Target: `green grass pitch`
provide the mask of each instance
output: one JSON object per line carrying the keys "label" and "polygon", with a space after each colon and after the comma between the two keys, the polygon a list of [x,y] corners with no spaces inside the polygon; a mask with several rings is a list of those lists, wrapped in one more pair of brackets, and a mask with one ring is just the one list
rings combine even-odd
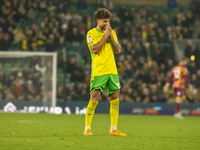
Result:
{"label": "green grass pitch", "polygon": [[85,115],[70,115],[64,114],[60,115],[46,114],[41,113],[39,114],[0,113],[0,149],[3,150],[67,150],[125,150],[131,149],[140,150],[200,150],[200,117],[186,117],[182,120],[174,120],[172,116],[153,116],[131,115],[120,115],[119,118],[118,129],[122,132],[127,133],[128,137],[123,137],[109,136],[110,120],[110,116],[107,114],[95,114],[92,125],[92,136],[83,136],[84,124]]}

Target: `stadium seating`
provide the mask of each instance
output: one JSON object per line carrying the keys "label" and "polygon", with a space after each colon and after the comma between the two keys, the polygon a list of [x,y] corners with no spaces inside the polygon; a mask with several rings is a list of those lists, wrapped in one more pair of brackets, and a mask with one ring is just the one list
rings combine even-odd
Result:
{"label": "stadium seating", "polygon": [[[68,64],[71,58],[76,58],[76,65],[80,66],[84,72],[86,68],[86,63],[90,61],[90,55],[87,46],[85,42],[85,34],[90,28],[96,24],[93,17],[96,7],[95,3],[88,3],[86,9],[81,10],[77,9],[76,2],[72,2],[67,5],[66,13],[68,11],[72,14],[72,18],[77,11],[82,19],[78,24],[75,24],[75,27],[78,27],[79,31],[81,30],[79,25],[83,23],[84,30],[82,34],[83,38],[81,42],[69,42],[65,38],[65,46],[67,57],[68,58],[67,62]],[[51,6],[51,9],[46,6],[46,10],[41,11],[39,7],[40,7],[39,2],[35,2],[37,3],[37,8],[35,8],[35,12],[38,12],[36,19],[34,20],[25,19],[21,17],[17,23],[16,21],[16,26],[20,27],[23,32],[28,25],[30,29],[34,23],[41,31],[41,23],[45,23],[44,17],[48,17],[48,21],[51,22],[51,19],[54,18],[59,22],[59,26],[55,28],[59,33],[59,37],[54,37],[54,41],[58,41],[62,34],[62,30],[61,28],[62,24],[65,24],[61,18],[59,13],[57,12],[58,8]],[[150,5],[155,15],[157,13],[159,17],[158,20],[152,20],[159,24],[159,19],[163,18],[166,15],[168,18],[168,24],[163,28],[158,25],[158,28],[152,30],[155,30],[155,37],[157,38],[158,34],[159,34],[157,29],[162,28],[161,30],[164,32],[165,36],[170,36],[170,32],[168,32],[167,27],[177,27],[174,23],[174,18],[179,11],[184,17],[190,8],[189,5],[183,5],[177,8],[173,9],[168,8],[167,4],[163,5]],[[147,64],[156,63],[160,68],[158,61],[151,56],[152,48],[151,50],[152,42],[149,38],[146,39],[145,43],[139,43],[141,47],[140,47],[146,54],[143,55],[145,62],[140,64],[139,60],[134,59],[135,56],[128,52],[126,42],[124,46],[124,41],[127,40],[129,44],[132,39],[124,39],[124,37],[119,36],[120,43],[122,44],[125,51],[122,55],[126,58],[131,55],[133,60],[139,65],[135,71],[141,70],[144,64],[147,63]],[[64,81],[64,74],[67,74],[66,79],[67,83],[71,83],[71,76],[73,76],[73,71],[68,73],[68,70],[63,69],[62,58],[63,60],[63,55],[61,49],[57,47],[53,50],[58,53],[58,62],[61,62],[58,66],[57,77],[57,82],[59,87]],[[162,49],[161,45],[166,45],[166,43],[160,43],[157,41],[158,46],[160,50],[164,56],[165,66],[167,69],[167,63],[169,59],[173,60],[174,66],[177,62],[176,57],[172,58],[174,46],[173,45],[173,40],[178,40],[171,38],[167,44],[170,45],[163,48]],[[151,20],[144,18],[143,23],[139,23],[139,26],[136,26],[135,20],[128,20],[131,21],[131,26],[136,27],[139,31],[143,26],[147,27],[148,23],[152,24]],[[127,4],[126,9],[130,14],[130,9],[133,5],[135,8],[135,12],[139,12],[141,8],[142,9],[146,9],[149,5],[133,4]],[[10,39],[10,44],[9,51],[23,51],[21,48],[21,42],[17,43]],[[121,4],[117,3],[113,3],[113,7],[111,11],[115,12],[119,17],[120,15]],[[127,73],[126,66],[125,66],[124,74],[120,74],[121,79],[123,82],[122,89],[126,82],[129,83],[129,78],[127,78],[126,73]],[[126,22],[121,21],[119,26],[116,27],[117,34],[120,35],[120,30],[127,27]],[[36,47],[38,51],[46,52],[46,42],[49,38],[51,30],[47,35],[47,39],[44,45]],[[2,68],[6,68],[6,74],[10,73],[15,64],[10,64],[6,63]],[[68,28],[67,33],[70,39],[72,33],[71,30],[74,27],[70,20],[67,24]],[[134,87],[131,87],[134,92],[135,90],[142,99],[146,98],[145,97],[142,92],[142,91],[134,89]],[[85,17],[89,13],[91,17],[90,21],[91,25],[89,29],[87,27],[88,23]],[[192,25],[192,32],[196,33],[199,38],[199,33],[197,27],[194,25]],[[131,79],[137,80],[138,73],[132,72]],[[159,79],[163,85],[166,80],[167,74],[169,70],[166,70],[165,78]],[[150,96],[152,95],[150,85],[156,83],[148,83],[147,87],[150,92]],[[2,7],[0,9],[0,13],[5,20],[5,15]],[[33,33],[31,37],[29,37],[29,43],[35,35],[36,38],[38,33]],[[158,97],[158,102],[159,101],[163,101],[159,97],[163,97],[164,95],[162,92]],[[51,11],[55,11],[55,17],[50,17]],[[134,102],[135,100],[134,95],[129,95]],[[153,58],[152,62],[148,61],[149,57]],[[159,77],[161,70],[158,70],[157,75]],[[122,95],[126,95],[128,93],[122,91]],[[47,23],[45,28],[49,28],[49,24]],[[137,49],[134,44],[132,46],[133,49]],[[2,32],[7,33],[7,28]],[[3,25],[0,21],[0,27],[3,27]],[[28,7],[25,7],[26,11],[28,11]],[[148,37],[153,36],[148,33]],[[150,47],[143,46],[145,45],[150,45]],[[152,66],[149,66],[149,69],[152,69]],[[160,92],[162,90],[160,86],[159,88]],[[186,49],[182,46],[182,50]],[[120,63],[124,65],[124,61]],[[168,101],[165,98],[164,102]],[[118,56],[117,60],[121,58]],[[18,64],[19,67],[23,65]],[[132,35],[133,38],[136,35]],[[83,48],[84,52],[81,52]],[[123,100],[126,101],[125,97]],[[149,16],[152,18],[154,16]],[[32,49],[29,47],[30,51]],[[80,60],[85,60],[81,62]]]}

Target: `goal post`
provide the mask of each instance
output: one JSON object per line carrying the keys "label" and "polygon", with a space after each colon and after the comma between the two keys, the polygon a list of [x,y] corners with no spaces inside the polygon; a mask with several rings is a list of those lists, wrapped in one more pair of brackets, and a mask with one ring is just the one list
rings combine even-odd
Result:
{"label": "goal post", "polygon": [[13,101],[11,100],[20,101],[32,101],[30,102],[42,101],[43,106],[46,106],[54,108],[56,107],[57,76],[57,53],[55,52],[15,52],[7,51],[9,52],[2,51],[0,54],[0,99],[6,100]]}

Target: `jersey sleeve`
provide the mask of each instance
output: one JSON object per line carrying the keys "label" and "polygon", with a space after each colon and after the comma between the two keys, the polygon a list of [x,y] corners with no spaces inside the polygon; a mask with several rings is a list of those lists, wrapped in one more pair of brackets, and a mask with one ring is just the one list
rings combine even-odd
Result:
{"label": "jersey sleeve", "polygon": [[115,41],[115,42],[119,44],[116,32],[114,31],[116,30],[112,30],[112,34],[113,38]]}
{"label": "jersey sleeve", "polygon": [[188,84],[190,84],[190,80],[188,76],[188,72],[187,68],[183,68],[183,76],[185,80]]}
{"label": "jersey sleeve", "polygon": [[91,31],[90,30],[87,34],[87,38],[86,36],[88,46],[91,51],[91,46],[96,45],[98,43],[97,38],[93,32]]}
{"label": "jersey sleeve", "polygon": [[188,73],[188,72],[187,68],[184,67],[182,71],[183,72],[183,76],[187,75]]}

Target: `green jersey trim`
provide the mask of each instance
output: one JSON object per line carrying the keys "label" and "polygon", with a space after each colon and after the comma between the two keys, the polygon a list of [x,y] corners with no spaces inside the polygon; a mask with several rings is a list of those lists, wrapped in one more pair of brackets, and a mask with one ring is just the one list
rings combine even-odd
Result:
{"label": "green jersey trim", "polygon": [[90,50],[92,46],[97,44],[93,44],[90,46]]}
{"label": "green jersey trim", "polygon": [[93,60],[94,54],[93,56],[93,51],[91,50],[92,61],[91,72],[91,76],[93,76]]}
{"label": "green jersey trim", "polygon": [[102,33],[104,33],[104,32],[97,29],[97,28],[96,26],[96,30]]}

